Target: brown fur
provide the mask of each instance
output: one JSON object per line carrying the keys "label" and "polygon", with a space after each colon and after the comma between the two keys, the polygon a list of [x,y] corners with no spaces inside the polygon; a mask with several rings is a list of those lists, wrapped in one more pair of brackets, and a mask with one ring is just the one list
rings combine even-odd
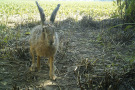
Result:
{"label": "brown fur", "polygon": [[[32,59],[32,65],[30,69],[31,69],[31,71],[35,70],[35,66],[36,67],[35,65],[34,54],[35,52],[37,56],[37,68],[40,69],[40,57],[44,56],[45,57],[49,58],[50,68],[50,78],[52,79],[54,78],[53,74],[54,74],[53,60],[56,52],[58,48],[59,42],[57,33],[54,30],[54,26],[52,25],[47,25],[49,24],[45,25],[46,27],[44,28],[44,32],[42,32],[42,27],[43,26],[39,25],[33,28],[32,33],[31,31],[30,42],[30,51],[33,58]],[[51,40],[51,44],[50,42]]]}
{"label": "brown fur", "polygon": [[[30,37],[30,41],[29,39],[30,45],[30,52],[32,56],[32,64],[30,70],[33,71],[35,70],[35,67],[37,67],[39,71],[40,67],[40,57],[44,56],[45,57],[49,58],[48,62],[49,64],[50,69],[49,73],[50,79],[55,79],[54,74],[54,57],[59,45],[59,41],[57,33],[55,32],[55,28],[53,24],[52,23],[54,22],[56,14],[60,6],[60,4],[57,5],[57,6],[52,13],[51,17],[50,19],[51,23],[47,23],[46,20],[45,15],[43,10],[40,6],[36,0],[36,4],[38,8],[40,14],[41,20],[42,25],[35,26],[32,30]],[[36,54],[37,58],[37,66],[35,65],[35,61],[34,54]]]}

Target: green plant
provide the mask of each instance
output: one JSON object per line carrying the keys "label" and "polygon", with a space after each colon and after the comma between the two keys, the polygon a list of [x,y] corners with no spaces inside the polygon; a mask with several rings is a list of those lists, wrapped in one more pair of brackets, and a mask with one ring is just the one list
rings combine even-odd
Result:
{"label": "green plant", "polygon": [[[134,23],[135,21],[135,8],[134,10],[135,6],[135,0],[127,0],[121,1],[123,0],[117,0],[118,10],[120,14],[120,16],[124,18],[126,23]],[[124,14],[123,15],[123,13],[124,13]]]}

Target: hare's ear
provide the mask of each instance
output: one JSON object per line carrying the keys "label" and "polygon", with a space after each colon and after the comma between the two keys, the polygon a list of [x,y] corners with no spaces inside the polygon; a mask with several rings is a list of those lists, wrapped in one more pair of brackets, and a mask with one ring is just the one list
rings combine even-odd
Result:
{"label": "hare's ear", "polygon": [[58,10],[59,10],[60,4],[58,4],[56,8],[54,10],[51,15],[50,20],[52,23],[54,22],[55,18],[56,15]]}
{"label": "hare's ear", "polygon": [[43,26],[46,19],[45,16],[43,9],[41,8],[37,1],[36,0],[36,4],[40,13],[41,23],[42,21],[42,26]]}

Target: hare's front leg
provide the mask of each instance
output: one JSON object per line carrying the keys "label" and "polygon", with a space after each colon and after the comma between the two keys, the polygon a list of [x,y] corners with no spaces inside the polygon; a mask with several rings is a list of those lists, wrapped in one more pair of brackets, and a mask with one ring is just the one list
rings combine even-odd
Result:
{"label": "hare's front leg", "polygon": [[54,56],[53,56],[49,58],[49,62],[50,66],[49,64],[50,68],[49,75],[50,79],[55,80],[56,76],[54,74],[54,63],[53,65],[54,61]]}
{"label": "hare's front leg", "polygon": [[34,51],[32,47],[30,47],[30,51],[32,58],[32,64],[30,68],[30,71],[35,71],[36,65],[35,64]]}

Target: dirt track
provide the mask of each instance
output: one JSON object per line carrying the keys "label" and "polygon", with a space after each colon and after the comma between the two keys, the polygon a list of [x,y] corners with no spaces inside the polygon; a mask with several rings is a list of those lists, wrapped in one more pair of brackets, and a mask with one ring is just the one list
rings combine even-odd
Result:
{"label": "dirt track", "polygon": [[[42,57],[41,64],[41,71],[39,72],[31,72],[30,73],[29,68],[31,64],[31,58],[29,54],[29,48],[26,46],[20,45],[19,48],[15,48],[15,52],[14,49],[8,58],[8,56],[3,59],[1,57],[0,68],[0,89],[2,90],[16,88],[28,90],[28,89],[33,90],[80,90],[80,86],[76,84],[78,84],[77,78],[75,74],[75,70],[79,68],[79,66],[86,64],[88,62],[95,62],[95,66],[91,66],[90,70],[92,76],[100,75],[103,76],[106,65],[111,65],[111,63],[116,63],[116,61],[119,65],[119,61],[109,59],[113,57],[111,56],[106,57],[111,53],[107,53],[105,50],[105,46],[104,48],[97,40],[99,34],[102,28],[90,26],[88,27],[83,27],[78,24],[78,23],[71,21],[64,23],[64,21],[58,25],[57,26],[57,31],[59,35],[60,41],[60,45],[58,53],[56,55],[55,64],[57,69],[56,70],[57,79],[54,81],[49,80],[49,76],[48,74],[49,68],[46,63],[48,61],[43,58]],[[114,71],[116,70],[120,70],[121,68],[114,67]],[[26,45],[28,45],[27,40],[26,41]],[[20,40],[19,43],[21,42]]]}

